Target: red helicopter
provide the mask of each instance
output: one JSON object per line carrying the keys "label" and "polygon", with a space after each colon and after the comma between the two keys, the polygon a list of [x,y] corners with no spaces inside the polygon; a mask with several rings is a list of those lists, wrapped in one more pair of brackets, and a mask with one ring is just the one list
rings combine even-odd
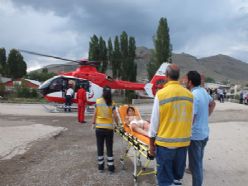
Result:
{"label": "red helicopter", "polygon": [[72,60],[59,57],[29,51],[25,50],[20,50],[18,51],[38,56],[48,57],[71,62],[78,63],[80,66],[74,71],[60,74],[49,79],[40,85],[39,90],[46,100],[50,102],[61,103],[65,103],[65,92],[69,84],[73,84],[75,92],[73,102],[76,103],[76,94],[81,84],[85,88],[87,92],[87,96],[88,104],[94,104],[97,98],[100,98],[102,95],[102,91],[104,86],[108,86],[112,89],[139,90],[145,90],[149,97],[154,97],[156,90],[161,88],[165,81],[165,72],[167,67],[170,63],[163,63],[157,71],[150,83],[145,84],[119,80],[115,80],[109,76],[103,73],[97,71],[96,66],[100,63],[86,60]]}

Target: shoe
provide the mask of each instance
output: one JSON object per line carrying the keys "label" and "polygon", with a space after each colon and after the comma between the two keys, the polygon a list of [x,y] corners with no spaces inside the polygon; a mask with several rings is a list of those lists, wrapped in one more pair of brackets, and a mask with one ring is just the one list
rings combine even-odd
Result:
{"label": "shoe", "polygon": [[98,164],[98,170],[100,171],[104,171],[104,163],[102,164]]}
{"label": "shoe", "polygon": [[175,185],[182,185],[182,184],[181,180],[174,180],[173,183]]}
{"label": "shoe", "polygon": [[114,165],[110,165],[109,167],[108,165],[108,170],[110,173],[114,173],[115,169],[115,166]]}

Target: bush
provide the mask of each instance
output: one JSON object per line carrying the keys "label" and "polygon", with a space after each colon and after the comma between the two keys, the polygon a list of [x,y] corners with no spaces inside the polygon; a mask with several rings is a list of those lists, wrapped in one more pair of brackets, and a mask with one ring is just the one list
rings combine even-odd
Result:
{"label": "bush", "polygon": [[3,97],[5,96],[6,90],[5,86],[1,84],[0,87],[0,96]]}
{"label": "bush", "polygon": [[21,98],[37,98],[38,96],[36,89],[32,89],[22,86],[17,86],[16,89],[16,97]]}

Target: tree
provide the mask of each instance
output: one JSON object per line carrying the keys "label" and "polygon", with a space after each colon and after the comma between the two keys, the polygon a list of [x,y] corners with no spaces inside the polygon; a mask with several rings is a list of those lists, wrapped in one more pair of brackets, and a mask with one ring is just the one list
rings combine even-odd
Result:
{"label": "tree", "polygon": [[120,78],[121,74],[120,73],[121,63],[121,59],[120,44],[118,36],[116,36],[114,42],[114,48],[113,55],[112,64],[112,68],[113,78]]}
{"label": "tree", "polygon": [[108,63],[112,66],[113,54],[113,47],[111,38],[109,38],[108,42],[108,46],[107,51],[108,51],[107,55],[108,59]]}
{"label": "tree", "polygon": [[153,39],[155,48],[151,62],[148,65],[148,70],[149,80],[154,75],[156,71],[163,62],[170,62],[171,64],[172,46],[170,43],[169,30],[169,28],[167,23],[167,19],[162,17],[159,22],[159,26],[158,26],[156,34]]}
{"label": "tree", "polygon": [[137,71],[137,65],[135,61],[136,53],[135,54],[136,49],[136,45],[135,38],[133,37],[129,37],[128,52],[128,59],[129,65],[128,69],[132,70],[130,71],[130,75],[128,79],[130,81],[136,82],[134,81],[136,81]]}
{"label": "tree", "polygon": [[15,49],[12,49],[9,54],[7,62],[7,70],[8,68],[7,74],[8,72],[7,76],[13,79],[21,78],[25,75],[26,75],[27,66],[25,61],[24,61],[23,57],[20,53],[20,52]]}
{"label": "tree", "polygon": [[99,59],[99,40],[97,36],[95,35],[94,34],[92,38],[91,36],[91,40],[89,44],[89,60],[93,60],[98,61]]}
{"label": "tree", "polygon": [[97,61],[102,63],[98,66],[98,70],[103,73],[106,72],[108,64],[107,51],[106,43],[102,37],[100,36],[99,40],[98,37],[95,35],[94,34],[92,38],[91,36],[91,40],[89,44],[89,60]]}
{"label": "tree", "polygon": [[7,74],[7,70],[6,66],[7,66],[6,62],[7,60],[6,56],[6,52],[5,48],[0,48],[0,74],[4,75],[3,76]]}
{"label": "tree", "polygon": [[27,76],[27,78],[34,80],[36,80],[42,82],[46,81],[46,80],[51,78],[52,77],[56,75],[56,74],[52,72],[48,72],[48,69],[47,68],[43,68],[41,72],[34,71],[29,73]]}
{"label": "tree", "polygon": [[123,31],[120,37],[120,41],[121,57],[121,68],[120,72],[122,80],[128,80],[129,73],[127,73],[130,69],[129,70],[128,59],[128,36],[126,32],[124,31]]}
{"label": "tree", "polygon": [[107,51],[106,43],[102,37],[100,37],[99,42],[99,61],[101,62],[100,67],[100,72],[101,72],[105,73],[107,69],[108,64]]}
{"label": "tree", "polygon": [[206,77],[205,80],[206,83],[215,83],[215,80],[211,77]]}

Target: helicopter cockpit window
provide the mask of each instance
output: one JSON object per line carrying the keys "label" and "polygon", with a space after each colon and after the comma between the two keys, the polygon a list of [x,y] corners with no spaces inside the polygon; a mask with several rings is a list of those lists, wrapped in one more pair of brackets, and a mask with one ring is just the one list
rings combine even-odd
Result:
{"label": "helicopter cockpit window", "polygon": [[58,79],[54,79],[51,83],[49,87],[51,90],[56,91],[61,91],[63,88],[63,79],[61,78],[56,78]]}
{"label": "helicopter cockpit window", "polygon": [[90,84],[88,80],[78,80],[76,84],[76,88],[75,86],[76,92],[80,87],[81,86],[88,92],[89,92]]}
{"label": "helicopter cockpit window", "polygon": [[53,80],[58,78],[59,77],[54,77],[52,78],[47,80],[43,83],[41,85],[39,88],[40,89],[48,88]]}

